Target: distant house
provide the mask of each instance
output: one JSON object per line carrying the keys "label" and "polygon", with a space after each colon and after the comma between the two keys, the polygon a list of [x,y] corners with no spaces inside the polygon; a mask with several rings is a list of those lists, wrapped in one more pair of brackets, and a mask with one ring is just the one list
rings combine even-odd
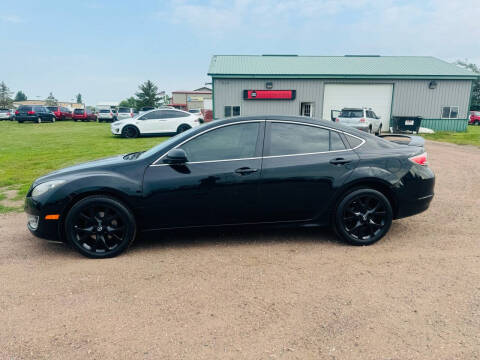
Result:
{"label": "distant house", "polygon": [[[47,101],[43,100],[26,100],[24,101],[15,101],[13,104],[15,108],[17,108],[21,105],[40,105],[45,106]],[[86,104],[81,104],[72,102],[68,102],[58,101],[57,104],[59,106],[69,108],[70,110],[79,109],[77,108],[83,109],[85,105]]]}
{"label": "distant house", "polygon": [[204,109],[204,100],[208,100],[212,99],[212,90],[206,87],[204,87],[191,91],[176,91],[172,92],[172,100],[170,106],[180,109],[184,110],[197,109]]}

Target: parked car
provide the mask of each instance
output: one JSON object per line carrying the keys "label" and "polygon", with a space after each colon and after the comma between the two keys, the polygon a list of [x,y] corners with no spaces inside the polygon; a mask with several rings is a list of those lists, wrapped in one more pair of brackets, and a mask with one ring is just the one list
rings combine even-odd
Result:
{"label": "parked car", "polygon": [[0,120],[11,120],[12,114],[10,109],[0,109]]}
{"label": "parked car", "polygon": [[72,117],[74,121],[96,121],[97,119],[97,115],[90,110],[86,109],[74,109]]}
{"label": "parked car", "polygon": [[470,111],[469,120],[468,124],[471,125],[475,125],[479,126],[480,124],[480,111]]}
{"label": "parked car", "polygon": [[371,133],[380,134],[382,129],[382,125],[381,120],[371,109],[361,108],[343,108],[340,112],[338,116],[335,121],[347,126],[353,127],[359,130],[365,131]]}
{"label": "parked car", "polygon": [[163,109],[156,109],[147,112],[136,117],[117,121],[111,124],[111,132],[115,135],[120,135],[128,138],[132,138],[147,134],[149,135],[156,134],[180,133],[197,126],[200,125],[198,116],[181,110]]}
{"label": "parked car", "polygon": [[404,135],[406,142],[396,143],[333,122],[301,117],[279,116],[234,117],[212,122],[178,135],[148,150],[85,163],[54,172],[35,180],[27,193],[25,207],[28,228],[36,237],[67,242],[86,257],[99,258],[116,256],[129,247],[139,232],[148,233],[159,230],[196,227],[266,224],[309,226],[330,224],[341,239],[354,245],[370,245],[381,239],[389,230],[392,220],[413,215],[427,210],[434,194],[434,173],[428,168],[423,138]]}
{"label": "parked car", "polygon": [[27,105],[22,105],[15,111],[15,117],[18,123],[22,123],[26,121],[32,121],[37,123],[41,123],[47,121],[51,122],[55,122],[56,119],[54,114],[44,106],[36,105],[31,106]]}
{"label": "parked car", "polygon": [[117,116],[115,111],[111,109],[100,109],[99,111],[98,109],[97,118],[98,122],[104,122],[102,121],[109,122],[113,122],[117,120]]}
{"label": "parked car", "polygon": [[55,116],[57,120],[63,120],[72,119],[72,112],[68,108],[59,106],[47,106],[47,109],[51,111]]}
{"label": "parked car", "polygon": [[119,107],[118,110],[118,114],[117,116],[118,120],[132,118],[135,116],[135,109],[131,108],[123,107]]}

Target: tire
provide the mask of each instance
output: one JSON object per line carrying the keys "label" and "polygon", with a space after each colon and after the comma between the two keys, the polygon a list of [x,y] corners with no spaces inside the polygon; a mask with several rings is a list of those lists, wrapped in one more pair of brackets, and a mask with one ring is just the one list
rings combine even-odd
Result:
{"label": "tire", "polygon": [[23,123],[23,120],[18,120],[18,123]]}
{"label": "tire", "polygon": [[41,122],[42,124],[42,120],[41,117],[38,117],[36,121],[36,122],[40,124]]}
{"label": "tire", "polygon": [[128,248],[134,240],[136,235],[136,224],[135,219],[131,211],[118,200],[107,196],[99,195],[94,195],[82,199],[73,205],[66,217],[65,224],[65,231],[67,242],[75,249],[83,255],[92,258],[107,258],[114,257],[120,254]]}
{"label": "tire", "polygon": [[334,214],[333,224],[334,230],[338,237],[346,242],[357,246],[370,245],[381,239],[388,231],[391,225],[393,217],[393,212],[391,204],[384,194],[376,190],[368,188],[359,188],[345,194],[339,202]]}
{"label": "tire", "polygon": [[51,120],[52,123],[55,123],[56,119],[55,117],[52,117]]}
{"label": "tire", "polygon": [[122,136],[126,138],[137,138],[139,135],[139,130],[134,126],[130,125],[125,127],[122,129]]}
{"label": "tire", "polygon": [[186,124],[181,124],[177,129],[177,134],[179,134],[185,131],[190,129],[192,127]]}
{"label": "tire", "polygon": [[372,127],[370,124],[368,131],[369,134],[372,134],[373,130],[372,131]]}
{"label": "tire", "polygon": [[480,126],[480,121],[476,120],[478,121],[475,121],[475,125],[478,126]]}

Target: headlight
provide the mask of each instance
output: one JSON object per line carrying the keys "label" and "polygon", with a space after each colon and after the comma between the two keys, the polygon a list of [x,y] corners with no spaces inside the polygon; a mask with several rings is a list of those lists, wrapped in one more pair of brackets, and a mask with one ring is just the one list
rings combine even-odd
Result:
{"label": "headlight", "polygon": [[52,180],[54,181],[49,181],[40,184],[35,187],[32,192],[32,197],[36,197],[41,195],[54,188],[64,183],[66,181],[64,180]]}

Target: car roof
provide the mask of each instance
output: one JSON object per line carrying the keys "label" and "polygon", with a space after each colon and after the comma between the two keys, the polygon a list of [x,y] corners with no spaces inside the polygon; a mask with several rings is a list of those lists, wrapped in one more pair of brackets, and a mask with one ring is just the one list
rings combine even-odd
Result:
{"label": "car roof", "polygon": [[205,124],[214,127],[221,124],[227,124],[246,121],[259,120],[270,120],[287,121],[307,124],[308,125],[317,125],[331,128],[340,131],[344,132],[349,133],[356,136],[364,137],[365,133],[352,127],[349,127],[335,122],[311,117],[297,116],[275,115],[256,115],[254,116],[241,116],[215,120]]}

